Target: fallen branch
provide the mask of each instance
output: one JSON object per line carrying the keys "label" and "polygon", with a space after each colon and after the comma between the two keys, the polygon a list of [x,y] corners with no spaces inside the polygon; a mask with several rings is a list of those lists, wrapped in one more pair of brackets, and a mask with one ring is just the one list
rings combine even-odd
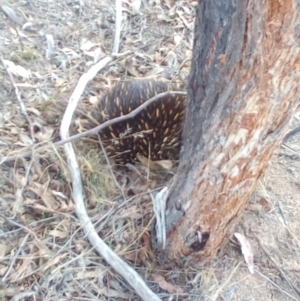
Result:
{"label": "fallen branch", "polygon": [[[75,204],[75,208],[76,214],[79,219],[84,230],[91,244],[104,259],[121,275],[122,275],[135,290],[138,295],[144,300],[160,300],[147,286],[135,270],[131,268],[128,264],[113,252],[98,235],[86,211],[84,204],[83,189],[78,165],[76,159],[75,153],[71,144],[71,143],[64,144],[64,149],[66,156],[72,179],[73,193],[73,197]],[[71,97],[62,121],[60,132],[61,138],[66,140],[68,137],[68,132],[72,117],[81,94],[83,92],[83,88],[87,83],[90,78],[89,72],[82,75]]]}
{"label": "fallen branch", "polygon": [[[73,190],[73,199],[75,203],[75,208],[76,214],[79,219],[84,230],[91,244],[104,259],[122,276],[123,276],[134,289],[137,294],[144,300],[151,301],[158,301],[161,299],[152,292],[134,269],[130,267],[127,263],[114,253],[98,235],[86,211],[84,203],[84,194],[79,169],[74,150],[71,143],[66,143],[64,146],[64,150],[66,155],[69,168],[71,174]],[[73,114],[75,110],[79,99],[86,85],[96,74],[99,70],[94,70],[97,68],[91,68],[88,72],[82,75],[70,99],[61,124],[60,131],[60,135],[63,140],[67,139],[69,134],[68,134]],[[116,11],[120,12],[122,3],[120,0],[116,0]],[[118,45],[114,44],[113,50],[118,50]],[[119,38],[115,38],[115,43],[119,42]],[[119,36],[121,32],[116,32],[115,35]],[[120,18],[121,14],[119,12],[116,16]],[[104,60],[107,63],[111,61],[110,59]],[[116,23],[119,24],[120,20],[117,20]]]}

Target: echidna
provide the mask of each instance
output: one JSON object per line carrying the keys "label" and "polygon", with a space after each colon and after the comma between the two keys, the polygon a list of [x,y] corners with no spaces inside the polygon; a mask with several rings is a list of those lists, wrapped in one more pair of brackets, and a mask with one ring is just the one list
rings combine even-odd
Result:
{"label": "echidna", "polygon": [[[123,164],[137,160],[136,156],[139,154],[154,161],[167,159],[174,160],[178,160],[181,143],[182,124],[185,113],[186,100],[186,96],[182,95],[169,95],[169,96],[161,98],[148,106],[135,117],[122,122],[117,123],[100,131],[100,136],[103,143],[109,156],[113,156],[117,164]],[[93,119],[100,124],[110,119],[127,114],[149,99],[160,93],[168,91],[177,91],[182,89],[177,85],[171,84],[163,80],[143,79],[117,83],[113,88],[107,91],[99,101],[97,108],[92,114]],[[99,125],[91,121],[88,127],[94,127]]]}

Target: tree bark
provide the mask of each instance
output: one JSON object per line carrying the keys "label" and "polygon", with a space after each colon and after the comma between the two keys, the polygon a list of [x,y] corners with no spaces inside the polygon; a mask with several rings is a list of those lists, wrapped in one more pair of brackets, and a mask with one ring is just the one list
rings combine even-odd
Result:
{"label": "tree bark", "polygon": [[171,189],[167,206],[167,235],[166,256],[180,264],[188,264],[214,256],[228,241],[247,203],[256,182],[275,149],[279,147],[285,133],[287,125],[299,103],[300,61],[299,43],[300,39],[300,0],[294,0],[224,0],[220,1],[200,0],[197,8],[193,56],[188,91],[189,96],[183,134],[183,149],[176,179]]}

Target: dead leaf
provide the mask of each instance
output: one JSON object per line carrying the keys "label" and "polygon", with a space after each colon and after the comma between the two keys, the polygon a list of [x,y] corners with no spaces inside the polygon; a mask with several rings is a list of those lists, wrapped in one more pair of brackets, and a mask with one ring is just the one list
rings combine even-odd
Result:
{"label": "dead leaf", "polygon": [[39,255],[43,257],[49,257],[49,256],[51,253],[46,244],[46,243],[40,240],[35,240],[34,242],[35,246],[39,249]]}
{"label": "dead leaf", "polygon": [[105,275],[107,270],[105,268],[99,267],[97,267],[91,271],[86,271],[78,272],[77,277],[76,275],[75,279],[80,280],[90,278],[98,278],[101,274]]}
{"label": "dead leaf", "polygon": [[147,72],[145,73],[145,77],[151,77],[156,75],[161,74],[164,72],[164,68],[156,66],[155,67],[151,69]]}
{"label": "dead leaf", "polygon": [[37,174],[39,176],[37,177],[42,177],[43,173],[44,173],[44,169],[41,165],[38,157],[36,157],[36,161],[35,159],[33,163],[33,168],[34,176],[32,180],[34,180]]}
{"label": "dead leaf", "polygon": [[68,200],[68,202],[66,203],[62,203],[62,204],[59,209],[59,212],[73,212],[75,208],[75,206],[72,200]]}
{"label": "dead leaf", "polygon": [[266,198],[262,197],[259,202],[259,203],[263,208],[265,212],[268,212],[272,209],[270,204],[267,200]]}
{"label": "dead leaf", "polygon": [[9,27],[9,31],[12,36],[17,36],[18,34],[16,29],[11,27]]}
{"label": "dead leaf", "polygon": [[174,35],[174,41],[176,46],[177,46],[181,43],[182,39],[182,37],[178,35]]}
{"label": "dead leaf", "polygon": [[128,208],[124,208],[121,213],[122,218],[125,218],[130,217],[132,219],[139,219],[143,217],[144,216],[144,212],[142,212],[142,209],[140,205],[134,205]]}
{"label": "dead leaf", "polygon": [[88,51],[97,46],[99,45],[90,41],[83,40],[82,44],[80,48],[80,50],[84,51]]}
{"label": "dead leaf", "polygon": [[184,292],[184,290],[180,287],[176,285],[174,285],[166,281],[164,277],[160,275],[156,274],[152,274],[152,278],[153,277],[155,282],[164,290],[172,294],[183,294]]}
{"label": "dead leaf", "polygon": [[44,23],[40,22],[41,21],[38,21],[34,22],[27,22],[22,26],[22,30],[25,31],[33,32],[37,32],[43,28],[44,27]]}
{"label": "dead leaf", "polygon": [[70,234],[66,231],[67,232],[63,232],[58,230],[51,230],[53,231],[49,231],[48,234],[61,239],[67,238],[69,235]]}
{"label": "dead leaf", "polygon": [[93,96],[89,97],[89,103],[92,104],[96,104],[98,102],[98,98],[96,96]]}
{"label": "dead leaf", "polygon": [[4,63],[9,72],[11,72],[13,75],[21,77],[25,79],[29,79],[31,76],[31,75],[30,71],[19,65],[15,65],[15,63],[11,61],[7,60],[3,60]]}
{"label": "dead leaf", "polygon": [[152,204],[151,202],[147,204],[142,206],[138,204],[139,205],[133,205],[127,208],[124,208],[121,212],[120,217],[121,215],[123,219],[124,218],[139,219],[146,215],[148,213],[152,211]]}
{"label": "dead leaf", "polygon": [[40,214],[45,213],[54,213],[57,211],[37,203],[37,200],[35,199],[26,198],[25,202],[24,200],[24,205],[31,206],[34,210],[35,212],[39,212]]}
{"label": "dead leaf", "polygon": [[132,9],[134,14],[138,14],[140,12],[141,0],[133,0],[132,3]]}
{"label": "dead leaf", "polygon": [[27,188],[31,191],[38,195],[42,200],[47,207],[48,208],[52,210],[57,210],[59,206],[58,202],[56,200],[53,196],[51,192],[47,191],[44,186],[38,183],[34,183],[34,185]]}
{"label": "dead leaf", "polygon": [[21,292],[22,292],[22,290],[21,286],[14,286],[10,285],[10,286],[6,288],[5,287],[3,291],[2,291],[5,296],[8,297],[12,297]]}
{"label": "dead leaf", "polygon": [[6,266],[0,265],[0,276],[3,277],[6,273],[9,267],[10,266],[4,265]]}
{"label": "dead leaf", "polygon": [[68,200],[68,197],[62,193],[58,191],[52,190],[52,194],[57,197],[60,198],[65,199],[63,200]]}
{"label": "dead leaf", "polygon": [[259,202],[259,203],[252,204],[248,204],[247,207],[248,210],[256,212],[262,211],[269,212],[271,209],[271,207],[268,201],[263,197],[262,197]]}
{"label": "dead leaf", "polygon": [[61,260],[69,256],[69,253],[67,252],[65,253],[64,253],[60,255],[55,257],[51,260],[49,260],[45,266],[40,270],[43,272],[45,272],[47,269],[60,263]]}
{"label": "dead leaf", "polygon": [[[36,88],[36,86],[29,83],[25,83],[27,82],[23,83],[16,83],[16,86],[20,88],[28,89],[32,89]],[[33,74],[35,74],[34,72]]]}
{"label": "dead leaf", "polygon": [[178,61],[176,53],[172,51],[169,51],[166,57],[165,56],[165,61],[167,64],[167,66],[177,68],[178,64]]}
{"label": "dead leaf", "polygon": [[156,170],[162,170],[160,169],[167,170],[171,170],[173,168],[173,164],[171,160],[159,160],[154,162],[155,164],[155,166],[154,167],[158,169]]}
{"label": "dead leaf", "polygon": [[30,112],[36,115],[37,116],[41,116],[41,112],[35,108],[31,107],[27,107],[26,110],[28,112]]}
{"label": "dead leaf", "polygon": [[162,160],[152,161],[148,158],[138,153],[136,156],[137,158],[141,163],[143,165],[148,167],[148,165],[151,170],[168,170],[172,169],[173,165],[171,160]]}
{"label": "dead leaf", "polygon": [[253,251],[250,243],[245,237],[245,236],[239,233],[234,233],[235,236],[241,245],[241,249],[243,254],[249,270],[252,275],[254,272],[253,255]]}
{"label": "dead leaf", "polygon": [[23,276],[30,273],[33,270],[32,267],[34,257],[31,255],[27,255],[25,258],[24,256],[21,262],[21,265],[17,265],[16,267],[16,271],[15,272],[10,274],[11,280],[14,281]]}
{"label": "dead leaf", "polygon": [[20,129],[15,127],[13,127],[12,129],[11,127],[10,133],[14,135],[16,135],[20,133]]}
{"label": "dead leaf", "polygon": [[119,62],[124,66],[127,71],[128,72],[132,75],[136,77],[140,76],[139,75],[139,73],[136,69],[136,68],[131,61],[127,60]]}
{"label": "dead leaf", "polygon": [[247,210],[255,212],[258,212],[263,210],[263,206],[261,204],[257,204],[258,203],[254,204],[248,204],[246,208]]}
{"label": "dead leaf", "polygon": [[44,35],[46,36],[47,44],[46,57],[49,58],[55,53],[55,45],[53,36],[49,34]]}
{"label": "dead leaf", "polygon": [[99,295],[103,295],[109,297],[109,299],[113,298],[114,299],[118,298],[123,299],[130,300],[132,296],[130,294],[122,292],[117,291],[113,289],[106,287],[100,288],[98,287],[94,284],[92,284],[94,289],[96,290]]}
{"label": "dead leaf", "polygon": [[19,25],[22,26],[22,22],[23,23],[21,19],[14,10],[10,7],[6,5],[2,5],[1,7],[4,13],[13,21]]}
{"label": "dead leaf", "polygon": [[143,264],[146,265],[148,259],[149,257],[152,261],[153,260],[155,259],[155,255],[152,250],[151,245],[151,238],[149,233],[147,232],[145,232],[142,237],[143,241],[143,246],[140,248],[138,256]]}
{"label": "dead leaf", "polygon": [[143,263],[139,260],[141,259],[137,257],[136,252],[137,251],[133,251],[131,252],[127,252],[123,254],[122,253],[122,257],[131,262],[139,265]]}
{"label": "dead leaf", "polygon": [[70,58],[68,59],[74,59],[79,57],[79,54],[76,53],[76,51],[70,48],[65,48],[67,47],[61,49],[61,51],[66,55]]}
{"label": "dead leaf", "polygon": [[3,259],[7,253],[6,248],[6,244],[0,244],[0,259]]}
{"label": "dead leaf", "polygon": [[68,81],[64,78],[56,78],[55,85],[55,87],[60,87],[66,84],[67,82]]}
{"label": "dead leaf", "polygon": [[33,144],[33,142],[31,138],[26,134],[24,133],[22,133],[19,135],[20,139],[24,145],[28,146]]}

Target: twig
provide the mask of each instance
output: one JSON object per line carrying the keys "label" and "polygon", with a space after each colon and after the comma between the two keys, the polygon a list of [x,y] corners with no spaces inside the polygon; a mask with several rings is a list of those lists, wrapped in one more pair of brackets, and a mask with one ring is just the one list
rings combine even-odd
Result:
{"label": "twig", "polygon": [[19,293],[9,300],[12,301],[17,301],[21,299],[30,297],[38,294],[36,293],[38,292],[32,291],[26,291],[28,292],[23,292]]}
{"label": "twig", "polygon": [[288,144],[283,143],[281,146],[284,148],[289,150],[297,155],[299,155],[299,152],[296,150],[287,145]]}
{"label": "twig", "polygon": [[[98,132],[111,125],[134,117],[138,114],[148,106],[154,102],[166,96],[175,95],[187,95],[187,92],[177,91],[168,91],[170,92],[165,92],[158,94],[145,102],[134,110],[127,114],[122,116],[117,117],[107,121],[92,129],[66,138],[59,141],[53,144],[53,146],[60,146],[72,141],[88,136],[97,135]],[[27,152],[18,155],[5,157],[0,161],[0,165],[6,162],[16,161],[15,160],[20,157],[27,157],[31,156],[32,152]],[[43,146],[35,149],[35,151],[39,151],[49,149],[49,145]]]}
{"label": "twig", "polygon": [[98,140],[101,147],[102,151],[104,155],[109,169],[113,179],[117,187],[118,187],[122,194],[124,201],[126,201],[126,197],[123,189],[118,182],[116,178],[111,165],[109,161],[109,159],[106,152],[101,139],[100,135],[98,133]]}
{"label": "twig", "polygon": [[22,181],[23,183],[20,189],[17,188],[16,195],[16,200],[14,204],[13,209],[14,215],[10,218],[13,219],[14,219],[16,215],[17,214],[18,214],[23,206],[23,194],[24,190],[27,185],[29,180],[29,176],[34,160],[34,149],[33,147],[31,154],[32,155],[31,160],[27,168],[25,177],[25,181]]}
{"label": "twig", "polygon": [[[53,270],[51,272],[52,275],[56,275],[54,274],[59,271],[61,269],[71,264],[71,263],[76,261],[84,257],[85,254],[83,253],[79,253],[81,254],[77,255],[69,260],[63,263],[58,266]],[[58,252],[61,253],[61,250]],[[55,257],[57,256],[56,254]]]}
{"label": "twig", "polygon": [[260,246],[265,253],[268,257],[273,263],[276,267],[278,271],[279,271],[281,275],[286,281],[289,285],[292,290],[296,295],[297,296],[297,300],[300,300],[300,291],[289,279],[286,275],[286,274],[281,268],[277,262],[271,255],[266,248],[261,242],[259,239],[257,239]]}
{"label": "twig", "polygon": [[297,298],[291,295],[287,292],[282,289],[274,282],[266,276],[257,270],[255,272],[270,283],[281,292],[292,299],[293,300],[299,301],[299,298]]}
{"label": "twig", "polygon": [[[116,16],[115,29],[115,33],[120,33],[121,29],[122,11],[122,0],[116,0]],[[114,41],[113,49],[112,50],[113,54],[117,53],[119,52],[120,34],[115,34]]]}
{"label": "twig", "polygon": [[240,261],[234,268],[231,272],[229,276],[227,278],[224,283],[220,285],[214,294],[211,298],[213,301],[218,300],[216,299],[220,296],[219,295],[226,286],[230,281],[234,274],[235,274],[239,267],[242,263],[242,261]]}
{"label": "twig", "polygon": [[13,258],[13,259],[10,264],[9,268],[6,273],[2,279],[2,280],[4,283],[7,277],[8,277],[15,262],[22,249],[26,243],[28,239],[29,235],[29,232],[24,238],[18,249],[18,250]]}
{"label": "twig", "polygon": [[283,140],[283,144],[285,144],[289,138],[290,138],[296,134],[298,134],[300,131],[300,126],[297,127],[289,132],[289,133],[286,134]]}
{"label": "twig", "polygon": [[178,10],[180,9],[176,9],[176,12],[181,20],[182,20],[183,24],[191,31],[192,31],[195,25],[194,26],[194,21],[193,21],[189,23],[188,22],[184,17],[182,12],[180,11]]}
{"label": "twig", "polygon": [[0,217],[1,217],[7,221],[8,222],[14,225],[19,227],[24,230],[28,232],[38,241],[39,241],[38,237],[37,236],[33,231],[28,228],[28,226],[25,226],[19,223],[7,218],[6,216],[0,215]]}
{"label": "twig", "polygon": [[181,64],[178,71],[178,75],[180,80],[181,80],[182,84],[186,85],[186,83],[184,79],[182,77],[181,72],[186,63],[189,61],[191,62],[193,60],[190,58],[186,58]]}
{"label": "twig", "polygon": [[[56,217],[48,217],[50,218],[46,218],[41,220],[35,221],[27,225],[28,228],[25,227],[26,230],[30,228],[28,227],[35,225],[39,223],[42,223],[47,222],[54,219]],[[7,236],[7,235],[15,233],[20,231],[24,228],[18,228],[20,229],[15,229],[7,232],[1,233],[0,234],[0,238],[3,237]],[[10,222],[12,221],[6,218],[8,217],[2,216],[0,213],[0,217],[4,218],[5,219]],[[35,233],[33,232],[31,233],[35,235]]]}

